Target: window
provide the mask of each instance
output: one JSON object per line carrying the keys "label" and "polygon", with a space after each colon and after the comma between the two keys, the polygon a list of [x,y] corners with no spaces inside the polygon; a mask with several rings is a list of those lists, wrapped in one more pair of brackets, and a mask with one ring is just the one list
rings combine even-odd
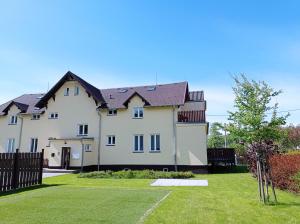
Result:
{"label": "window", "polygon": [[117,114],[117,109],[109,109],[108,112],[108,116],[116,116]]}
{"label": "window", "polygon": [[158,134],[152,134],[150,137],[150,151],[160,151],[160,135]]}
{"label": "window", "polygon": [[30,152],[34,153],[37,152],[38,140],[37,138],[31,138],[30,143]]}
{"label": "window", "polygon": [[40,114],[33,114],[32,116],[32,120],[39,120],[40,118]]}
{"label": "window", "polygon": [[133,110],[133,117],[136,118],[143,118],[143,113],[144,115],[143,111],[143,108],[141,107],[135,107]]}
{"label": "window", "polygon": [[84,146],[84,151],[87,152],[91,152],[92,151],[92,147],[91,144],[84,144],[83,148]]}
{"label": "window", "polygon": [[13,153],[15,150],[15,139],[14,138],[10,138],[9,140],[8,138],[7,147],[7,152],[9,153]]}
{"label": "window", "polygon": [[107,145],[110,146],[114,146],[115,144],[115,136],[113,135],[109,135],[111,136],[107,136]]}
{"label": "window", "polygon": [[78,126],[78,135],[83,136],[88,135],[88,125],[86,124],[81,124],[79,125]]}
{"label": "window", "polygon": [[11,116],[9,122],[10,125],[14,125],[17,124],[17,116]]}
{"label": "window", "polygon": [[49,114],[49,119],[58,119],[58,113],[56,112],[52,113]]}
{"label": "window", "polygon": [[143,139],[143,135],[135,135],[134,138],[134,151],[137,152],[143,152],[144,146]]}
{"label": "window", "polygon": [[65,96],[69,96],[70,89],[69,88],[65,88],[64,95]]}
{"label": "window", "polygon": [[74,96],[78,96],[80,91],[80,90],[79,86],[75,86],[74,92]]}

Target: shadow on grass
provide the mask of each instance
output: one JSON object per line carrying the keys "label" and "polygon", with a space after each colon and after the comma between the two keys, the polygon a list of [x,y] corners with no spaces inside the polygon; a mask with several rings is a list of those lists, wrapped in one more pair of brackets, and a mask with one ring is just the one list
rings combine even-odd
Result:
{"label": "shadow on grass", "polygon": [[23,189],[12,190],[4,192],[0,192],[0,199],[2,196],[6,196],[9,195],[23,192],[30,191],[38,189],[46,188],[51,187],[61,186],[65,184],[40,184],[42,185],[38,185],[22,188]]}
{"label": "shadow on grass", "polygon": [[237,173],[249,173],[247,166],[244,166],[241,165],[237,166],[211,166],[208,168],[208,172],[211,174],[220,174]]}

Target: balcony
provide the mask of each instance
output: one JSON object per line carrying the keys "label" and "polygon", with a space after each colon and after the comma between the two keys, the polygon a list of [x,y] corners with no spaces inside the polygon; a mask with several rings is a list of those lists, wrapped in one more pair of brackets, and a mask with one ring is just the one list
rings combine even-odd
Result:
{"label": "balcony", "polygon": [[194,110],[192,111],[179,111],[178,114],[178,122],[185,123],[204,123],[206,122],[205,111],[206,110]]}

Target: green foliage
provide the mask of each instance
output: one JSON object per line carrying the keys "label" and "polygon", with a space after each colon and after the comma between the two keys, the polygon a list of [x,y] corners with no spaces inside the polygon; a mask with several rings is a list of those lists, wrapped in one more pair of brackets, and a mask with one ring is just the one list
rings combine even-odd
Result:
{"label": "green foliage", "polygon": [[282,136],[282,132],[280,126],[286,124],[286,118],[290,115],[282,116],[277,116],[278,104],[270,105],[273,98],[279,95],[282,91],[277,91],[270,87],[267,83],[263,82],[249,81],[243,74],[240,76],[234,77],[235,85],[233,89],[235,96],[234,106],[236,110],[235,112],[229,112],[230,116],[229,118],[230,122],[228,129],[236,143],[246,145],[250,144],[254,142],[273,141],[275,142],[280,140]]}
{"label": "green foliage", "polygon": [[191,178],[195,175],[191,172],[168,172],[149,170],[133,170],[123,171],[125,170],[113,172],[114,171],[98,171],[86,173],[82,173],[77,177],[82,178],[89,178],[98,179],[102,178],[113,179],[156,179],[161,178],[168,179],[175,178],[182,179]]}
{"label": "green foliage", "polygon": [[211,148],[217,148],[224,147],[224,137],[222,133],[221,134],[222,128],[222,124],[217,122],[211,124],[209,133],[208,142],[208,147]]}

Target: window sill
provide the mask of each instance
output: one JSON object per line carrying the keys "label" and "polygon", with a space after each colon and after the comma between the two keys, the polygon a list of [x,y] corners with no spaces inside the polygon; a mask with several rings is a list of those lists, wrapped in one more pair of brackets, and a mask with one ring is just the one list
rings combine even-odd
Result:
{"label": "window sill", "polygon": [[144,151],[133,151],[133,153],[144,153]]}
{"label": "window sill", "polygon": [[10,123],[7,125],[17,125],[17,123]]}
{"label": "window sill", "polygon": [[108,144],[105,146],[111,146],[109,147],[114,146],[115,146],[115,144]]}
{"label": "window sill", "polygon": [[87,152],[92,152],[92,150],[88,150],[90,151],[84,151]]}
{"label": "window sill", "polygon": [[143,119],[143,117],[134,117],[131,119]]}
{"label": "window sill", "polygon": [[150,150],[149,153],[160,153],[162,151],[158,150]]}
{"label": "window sill", "polygon": [[77,137],[87,137],[89,135],[87,134],[83,134],[81,135],[77,135]]}
{"label": "window sill", "polygon": [[47,118],[50,120],[58,120],[58,118]]}

